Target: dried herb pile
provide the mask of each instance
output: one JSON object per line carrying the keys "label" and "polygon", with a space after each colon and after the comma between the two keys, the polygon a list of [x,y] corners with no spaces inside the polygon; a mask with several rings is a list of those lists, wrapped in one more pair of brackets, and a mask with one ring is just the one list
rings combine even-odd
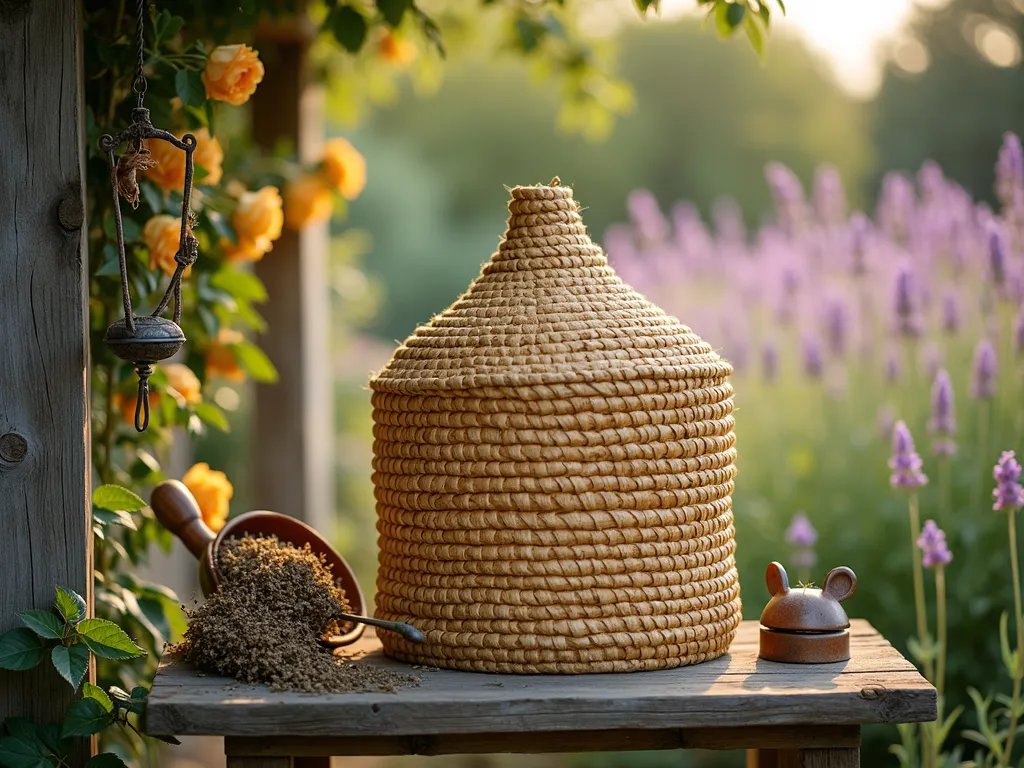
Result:
{"label": "dried herb pile", "polygon": [[318,642],[334,616],[349,610],[343,590],[337,587],[323,556],[313,553],[307,544],[302,549],[272,537],[244,537],[223,540],[218,551],[218,570],[221,577],[221,588],[190,614],[190,623],[182,642],[175,648],[182,658],[204,671],[229,676],[245,683],[266,683],[276,690],[294,690],[315,693],[363,691],[391,691],[418,681],[414,677],[367,665],[354,665],[336,657]]}

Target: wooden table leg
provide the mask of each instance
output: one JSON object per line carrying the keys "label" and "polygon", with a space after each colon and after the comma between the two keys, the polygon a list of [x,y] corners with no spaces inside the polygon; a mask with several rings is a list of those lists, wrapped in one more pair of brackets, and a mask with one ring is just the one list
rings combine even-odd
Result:
{"label": "wooden table leg", "polygon": [[779,750],[771,749],[748,749],[746,755],[746,768],[779,768]]}

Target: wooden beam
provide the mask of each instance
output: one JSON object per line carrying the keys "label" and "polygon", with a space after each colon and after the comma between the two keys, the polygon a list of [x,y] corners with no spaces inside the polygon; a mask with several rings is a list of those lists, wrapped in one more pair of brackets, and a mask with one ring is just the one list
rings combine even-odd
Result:
{"label": "wooden beam", "polygon": [[[302,518],[326,534],[333,510],[333,451],[332,380],[329,354],[328,231],[326,224],[307,227],[301,234],[286,229],[271,251],[255,266],[256,273],[268,288],[269,302],[262,308],[270,329],[258,341],[280,372],[280,380],[275,385],[257,385],[252,464],[255,506]],[[322,151],[322,91],[310,84],[307,55],[310,38],[302,24],[262,28],[256,43],[266,66],[266,76],[253,97],[253,136],[263,149],[275,148],[282,140],[296,146],[299,158],[309,163],[318,160]]]}
{"label": "wooden beam", "polygon": [[[0,632],[18,625],[15,612],[52,606],[55,584],[71,588],[91,599],[92,570],[88,388],[87,258],[84,221],[84,120],[80,4],[64,0],[0,3],[0,200],[4,213],[0,220],[0,531]],[[73,694],[46,661],[32,672],[0,673],[0,718],[20,716],[48,722],[59,721]],[[89,745],[82,741],[75,761],[79,764]]]}

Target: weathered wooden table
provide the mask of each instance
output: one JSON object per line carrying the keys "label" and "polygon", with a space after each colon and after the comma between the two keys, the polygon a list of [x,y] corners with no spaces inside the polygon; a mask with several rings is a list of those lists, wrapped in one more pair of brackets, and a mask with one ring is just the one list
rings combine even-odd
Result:
{"label": "weathered wooden table", "polygon": [[[419,686],[395,692],[321,695],[270,692],[265,688],[200,674],[167,656],[162,660],[148,701],[147,731],[160,735],[223,735],[230,768],[278,768],[328,765],[325,756],[484,753],[529,753],[675,749],[748,749],[748,763],[759,767],[844,768],[858,765],[861,724],[929,721],[936,717],[936,691],[881,635],[862,619],[852,622],[852,658],[849,662],[814,666],[782,664],[757,660],[757,622],[744,622],[729,655],[715,661],[675,670],[621,674],[570,676],[510,676],[436,670],[412,671],[423,679]],[[370,634],[344,651],[361,662],[411,671],[381,654],[378,638]]]}

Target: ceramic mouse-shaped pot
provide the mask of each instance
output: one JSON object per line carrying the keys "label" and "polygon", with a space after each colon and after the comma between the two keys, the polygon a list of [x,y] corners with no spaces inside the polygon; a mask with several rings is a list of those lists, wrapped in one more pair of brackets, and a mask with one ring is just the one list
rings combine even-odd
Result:
{"label": "ceramic mouse-shaped pot", "polygon": [[854,593],[856,586],[856,577],[852,569],[842,566],[832,569],[827,575],[822,589],[803,587],[790,588],[786,573],[781,563],[773,562],[767,567],[766,578],[768,588],[772,595],[760,618],[760,658],[773,661],[796,663],[826,663],[844,661],[850,659],[849,618],[840,604]]}

